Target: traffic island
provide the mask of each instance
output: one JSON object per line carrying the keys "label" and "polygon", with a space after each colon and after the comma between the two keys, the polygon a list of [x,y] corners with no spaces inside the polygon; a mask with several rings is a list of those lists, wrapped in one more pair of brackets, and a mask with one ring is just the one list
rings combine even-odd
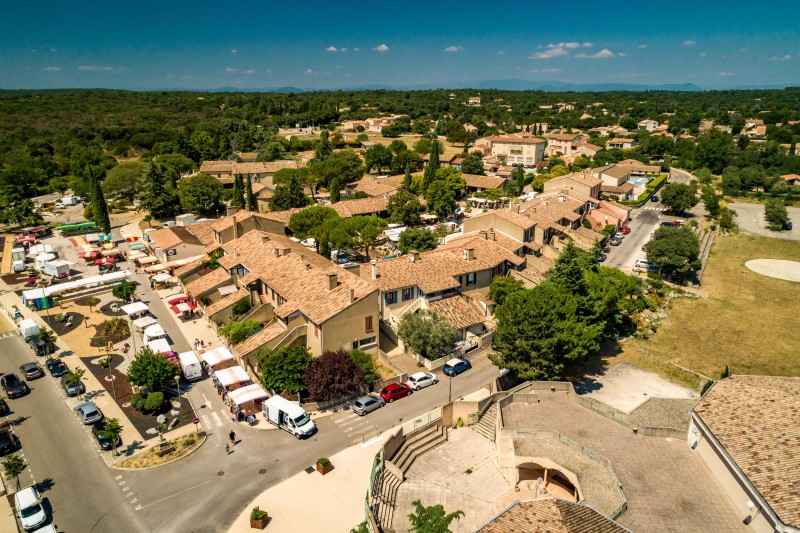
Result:
{"label": "traffic island", "polygon": [[198,436],[193,433],[186,434],[176,438],[156,444],[145,451],[137,454],[132,457],[112,465],[117,468],[136,469],[144,469],[158,466],[172,462],[188,455],[200,447],[206,440],[205,432],[201,432]]}

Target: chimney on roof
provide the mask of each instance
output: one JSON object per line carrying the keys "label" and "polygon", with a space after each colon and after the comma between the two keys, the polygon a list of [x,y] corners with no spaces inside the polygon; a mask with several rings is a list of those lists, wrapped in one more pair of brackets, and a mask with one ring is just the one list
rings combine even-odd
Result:
{"label": "chimney on roof", "polygon": [[332,291],[336,288],[338,283],[337,278],[337,273],[335,272],[330,272],[327,274],[328,282],[328,286],[327,290]]}
{"label": "chimney on roof", "polygon": [[270,241],[270,237],[266,235],[262,235],[262,244],[265,244],[269,242]]}
{"label": "chimney on roof", "polygon": [[351,304],[355,302],[356,299],[355,294],[355,290],[351,288],[349,292],[350,298],[350,302]]}
{"label": "chimney on roof", "polygon": [[558,197],[560,202],[564,202],[565,200],[565,195],[561,194],[559,194]]}
{"label": "chimney on roof", "polygon": [[511,204],[511,211],[515,213],[519,213],[520,211],[520,204],[515,202]]}
{"label": "chimney on roof", "polygon": [[290,254],[292,249],[287,247],[282,249],[282,255],[285,256]]}
{"label": "chimney on roof", "polygon": [[409,252],[410,256],[410,261],[413,263],[418,261],[420,257],[420,256],[419,252],[415,250],[412,250]]}
{"label": "chimney on roof", "polygon": [[377,279],[377,261],[373,259],[370,263],[371,263],[371,278],[373,281]]}
{"label": "chimney on roof", "polygon": [[226,216],[234,216],[238,211],[238,207],[228,206],[226,208]]}
{"label": "chimney on roof", "polygon": [[464,255],[464,260],[469,261],[475,260],[474,259],[474,253],[475,251],[473,247],[471,247],[464,249],[463,257]]}
{"label": "chimney on roof", "polygon": [[493,241],[497,240],[496,239],[496,235],[495,232],[493,228],[490,228],[488,232],[487,231],[488,240]]}
{"label": "chimney on roof", "polygon": [[277,247],[273,247],[272,251],[275,258],[280,257],[280,249]]}
{"label": "chimney on roof", "polygon": [[304,262],[305,270],[311,270],[312,266],[310,263]]}

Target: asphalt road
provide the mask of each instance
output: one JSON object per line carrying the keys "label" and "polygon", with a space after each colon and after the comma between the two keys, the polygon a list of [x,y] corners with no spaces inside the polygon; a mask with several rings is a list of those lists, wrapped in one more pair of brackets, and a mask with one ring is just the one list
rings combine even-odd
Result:
{"label": "asphalt road", "polygon": [[772,231],[768,229],[764,217],[764,204],[752,204],[738,203],[729,205],[737,214],[736,222],[742,232],[768,237],[791,240],[800,240],[800,208],[794,207],[787,207],[788,214],[793,223],[793,230],[784,231]]}
{"label": "asphalt road", "polygon": [[[15,431],[21,443],[21,452],[30,467],[20,478],[22,488],[36,483],[54,522],[61,532],[71,533],[86,532],[102,532],[145,531],[146,527],[132,509],[125,505],[125,498],[112,473],[101,458],[92,435],[77,419],[66,402],[59,383],[49,375],[30,382],[31,393],[21,398],[6,400],[12,412],[6,419],[15,422]],[[0,371],[15,372],[21,377],[17,367],[36,358],[20,336],[14,335],[0,339],[0,351],[3,355]],[[38,358],[41,364],[45,358]]]}

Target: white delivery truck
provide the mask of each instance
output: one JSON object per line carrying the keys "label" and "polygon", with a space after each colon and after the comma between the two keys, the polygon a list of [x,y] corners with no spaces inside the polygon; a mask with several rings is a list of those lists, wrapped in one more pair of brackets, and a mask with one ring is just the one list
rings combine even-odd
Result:
{"label": "white delivery truck", "polygon": [[202,378],[202,366],[196,354],[192,351],[188,351],[179,354],[178,356],[184,377],[188,381],[198,380]]}
{"label": "white delivery truck", "polygon": [[64,208],[72,205],[76,205],[82,202],[82,198],[78,196],[66,196],[61,199],[55,203],[55,208]]}
{"label": "white delivery truck", "polygon": [[27,342],[33,339],[37,339],[40,332],[39,327],[35,321],[31,319],[23,319],[19,324],[19,329],[20,333]]}
{"label": "white delivery truck", "polygon": [[57,278],[65,278],[69,276],[71,263],[65,260],[54,260],[52,261],[44,262],[41,266],[41,270],[42,274],[51,276]]}
{"label": "white delivery truck", "polygon": [[298,439],[312,435],[316,429],[315,425],[306,412],[298,405],[289,401],[278,395],[274,395],[262,403],[262,411],[267,421],[292,434]]}

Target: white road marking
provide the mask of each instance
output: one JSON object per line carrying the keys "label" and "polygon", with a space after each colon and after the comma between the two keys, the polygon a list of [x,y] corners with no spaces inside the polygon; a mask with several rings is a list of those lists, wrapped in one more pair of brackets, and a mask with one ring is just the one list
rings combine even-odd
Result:
{"label": "white road marking", "polygon": [[208,405],[210,403],[208,399],[207,398],[203,392],[202,395],[202,396],[206,405]]}
{"label": "white road marking", "polygon": [[121,481],[117,484],[120,486],[122,486],[126,484],[126,481],[122,480],[124,481]]}
{"label": "white road marking", "polygon": [[217,412],[213,412],[212,411],[211,416],[214,420],[216,427],[221,427],[223,424]]}
{"label": "white road marking", "polygon": [[211,424],[209,419],[207,415],[203,414],[201,417],[203,422],[203,426],[209,428],[211,428]]}
{"label": "white road marking", "polygon": [[121,475],[119,475],[115,477],[115,480],[119,480],[122,479],[123,476]]}
{"label": "white road marking", "polygon": [[135,503],[138,501],[135,497],[134,499],[130,500],[130,503],[134,504]]}
{"label": "white road marking", "polygon": [[126,486],[127,487],[123,487],[122,491],[125,492],[127,492],[131,490],[130,487]]}
{"label": "white road marking", "polygon": [[168,496],[143,506],[137,506],[135,509],[137,510],[151,506],[157,504],[166,500],[205,485],[211,483],[211,479],[202,483],[193,486]]}

